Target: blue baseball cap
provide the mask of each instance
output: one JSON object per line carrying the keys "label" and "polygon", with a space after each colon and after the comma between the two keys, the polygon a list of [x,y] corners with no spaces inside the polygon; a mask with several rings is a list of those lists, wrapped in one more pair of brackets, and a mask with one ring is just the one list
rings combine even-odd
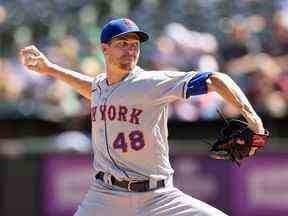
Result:
{"label": "blue baseball cap", "polygon": [[144,42],[148,40],[149,39],[149,35],[145,32],[139,29],[139,27],[131,20],[127,18],[118,18],[120,19],[116,19],[112,20],[105,25],[104,26],[102,29],[101,35],[100,37],[101,43],[109,43],[113,38],[129,33],[136,33],[139,37],[140,42]]}

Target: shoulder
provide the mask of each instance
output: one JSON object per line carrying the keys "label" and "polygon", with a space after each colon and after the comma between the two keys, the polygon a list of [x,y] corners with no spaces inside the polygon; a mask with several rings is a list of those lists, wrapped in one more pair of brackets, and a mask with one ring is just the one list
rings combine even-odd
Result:
{"label": "shoulder", "polygon": [[101,73],[97,75],[96,75],[93,81],[93,83],[98,83],[104,79],[106,78],[106,73]]}
{"label": "shoulder", "polygon": [[160,70],[152,70],[148,71],[141,69],[139,70],[137,70],[136,76],[138,79],[149,80],[162,80],[179,78],[183,77],[192,76],[196,74],[198,72],[192,71],[188,72],[178,71]]}
{"label": "shoulder", "polygon": [[99,88],[99,83],[106,78],[106,73],[101,73],[97,75],[96,75],[93,80],[92,85],[92,91],[93,91]]}

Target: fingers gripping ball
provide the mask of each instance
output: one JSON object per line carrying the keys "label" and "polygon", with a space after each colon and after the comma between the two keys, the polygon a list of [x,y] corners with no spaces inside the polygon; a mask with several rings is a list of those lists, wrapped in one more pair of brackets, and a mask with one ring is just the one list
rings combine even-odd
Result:
{"label": "fingers gripping ball", "polygon": [[21,60],[24,65],[29,66],[35,66],[37,63],[38,62],[34,59],[39,56],[39,52],[35,46],[29,46],[21,50]]}
{"label": "fingers gripping ball", "polygon": [[265,134],[257,134],[250,130],[246,122],[238,120],[230,120],[227,125],[227,126],[222,129],[217,140],[212,146],[210,150],[211,152],[211,157],[215,159],[219,159],[230,160],[238,165],[239,165],[242,160],[250,156],[255,155],[257,150],[264,147],[268,141],[269,132],[266,129]]}
{"label": "fingers gripping ball", "polygon": [[23,65],[30,70],[41,73],[47,75],[47,69],[50,64],[51,66],[51,64],[44,54],[37,49],[38,48],[32,45],[33,46],[28,46],[22,49],[21,50],[19,54],[20,54],[20,59]]}

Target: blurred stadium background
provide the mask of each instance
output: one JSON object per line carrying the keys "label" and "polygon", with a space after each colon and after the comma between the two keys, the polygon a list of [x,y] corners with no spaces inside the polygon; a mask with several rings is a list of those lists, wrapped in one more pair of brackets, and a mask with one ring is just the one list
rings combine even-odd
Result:
{"label": "blurred stadium background", "polygon": [[17,57],[18,50],[27,45],[36,44],[53,62],[68,68],[93,76],[103,71],[103,57],[99,48],[99,34],[101,26],[110,18],[125,16],[132,18],[152,36],[150,42],[143,44],[140,65],[148,69],[195,70],[221,71],[230,75],[242,88],[272,134],[269,146],[255,158],[251,159],[239,168],[223,161],[213,161],[207,157],[208,147],[202,140],[213,140],[223,124],[217,113],[217,107],[229,118],[241,118],[236,110],[215,94],[196,97],[186,102],[178,102],[171,105],[169,123],[171,150],[171,159],[176,172],[175,181],[176,185],[191,195],[206,201],[234,216],[281,216],[288,215],[288,147],[288,0],[100,0],[0,0],[0,193],[0,216],[26,215],[62,216],[71,215],[83,197],[92,178],[91,160],[89,108],[90,104],[65,84],[37,74],[22,67]]}

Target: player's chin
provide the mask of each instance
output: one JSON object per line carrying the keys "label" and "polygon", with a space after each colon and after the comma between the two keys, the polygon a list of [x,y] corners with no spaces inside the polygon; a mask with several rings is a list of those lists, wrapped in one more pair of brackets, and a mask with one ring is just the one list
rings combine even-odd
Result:
{"label": "player's chin", "polygon": [[126,70],[131,70],[135,67],[136,63],[134,62],[130,62],[128,63],[124,63],[120,65],[121,69]]}

